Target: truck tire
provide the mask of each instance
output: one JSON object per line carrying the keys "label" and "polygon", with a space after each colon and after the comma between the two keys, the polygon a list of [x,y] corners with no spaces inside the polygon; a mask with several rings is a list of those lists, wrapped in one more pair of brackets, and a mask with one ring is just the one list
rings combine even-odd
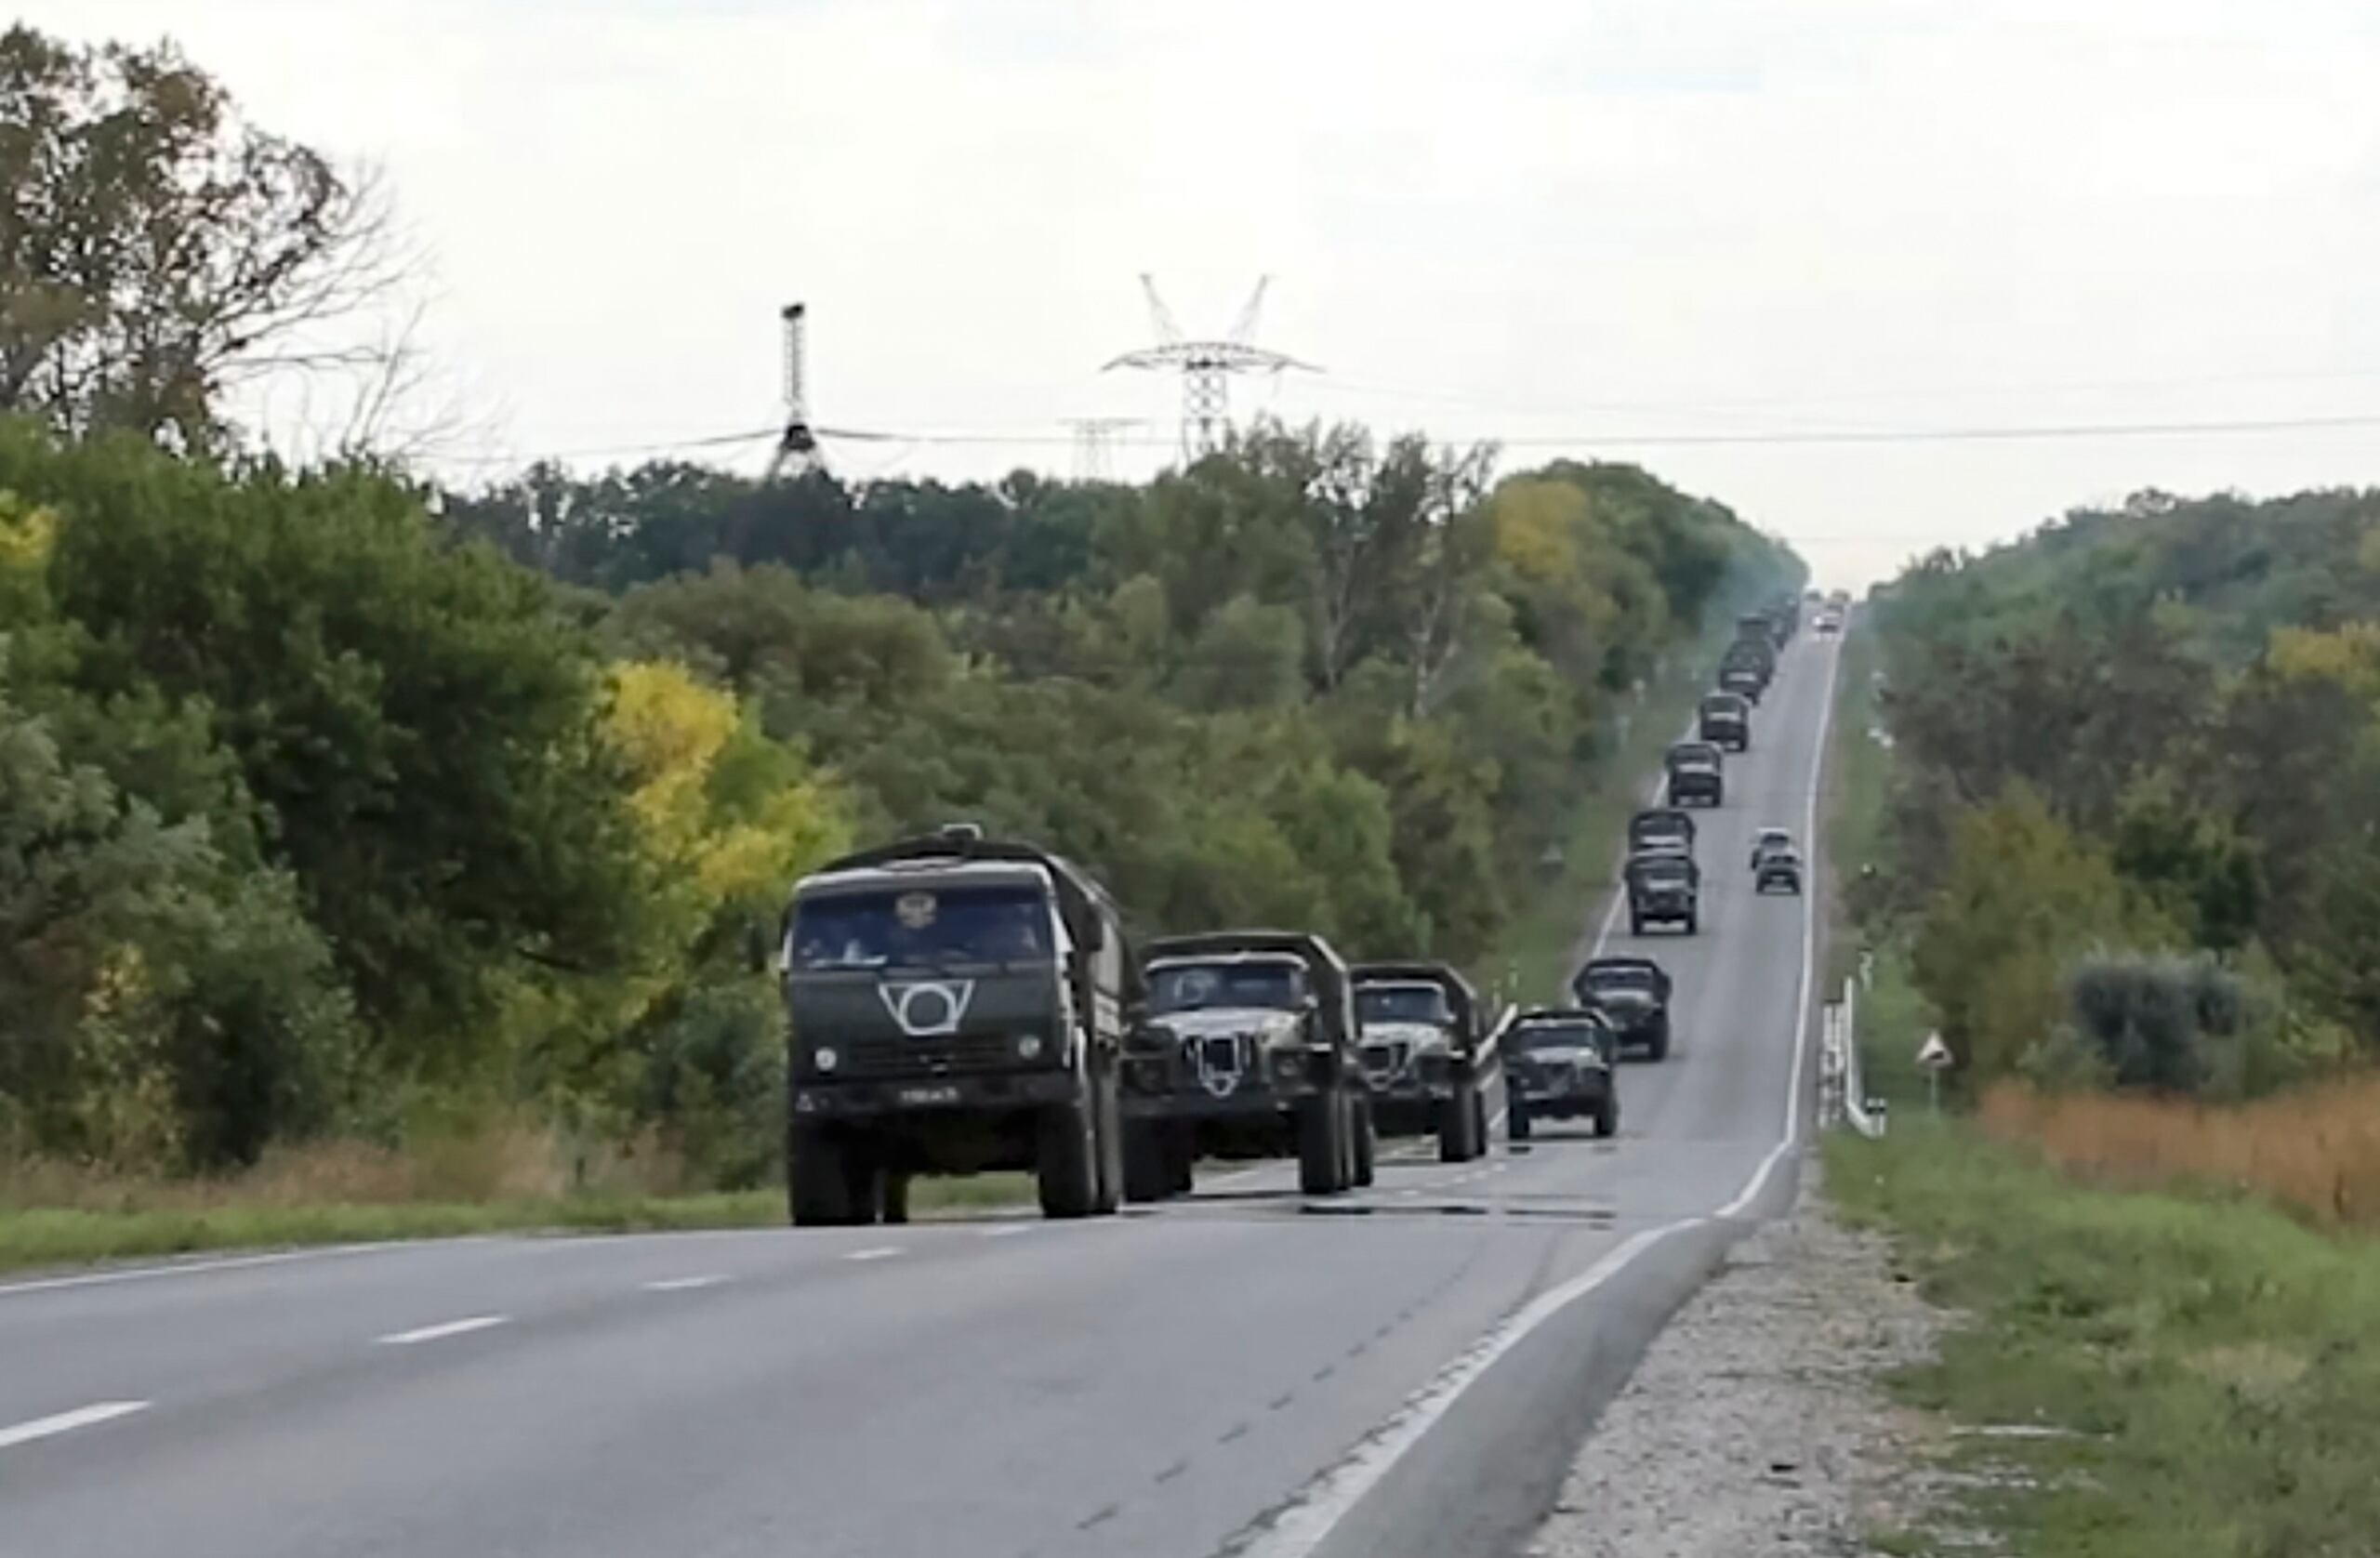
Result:
{"label": "truck tire", "polygon": [[846,1148],[840,1141],[818,1126],[796,1122],[788,1128],[788,1196],[790,1222],[797,1227],[850,1225],[853,1221],[848,1194]]}
{"label": "truck tire", "polygon": [[1174,1195],[1188,1195],[1195,1189],[1196,1144],[1195,1129],[1188,1125],[1178,1123],[1162,1128],[1163,1153],[1170,1189]]}
{"label": "truck tire", "polygon": [[1135,1121],[1128,1124],[1123,1134],[1125,1200],[1131,1202],[1157,1202],[1174,1193],[1174,1173],[1162,1127],[1156,1122]]}
{"label": "truck tire", "polygon": [[1594,1113],[1593,1123],[1593,1133],[1596,1137],[1606,1139],[1615,1136],[1618,1127],[1618,1107],[1616,1100],[1606,1097]]}
{"label": "truck tire", "polygon": [[881,1221],[887,1224],[906,1224],[909,1221],[909,1198],[912,1178],[910,1173],[887,1169],[881,1174]]}
{"label": "truck tire", "polygon": [[1472,1098],[1473,1125],[1471,1138],[1474,1157],[1486,1157],[1490,1152],[1488,1123],[1484,1094],[1474,1086]]}
{"label": "truck tire", "polygon": [[1038,1200],[1045,1219],[1072,1219],[1091,1215],[1098,1208],[1101,1174],[1096,1095],[1044,1107],[1038,1123],[1037,1172]]}
{"label": "truck tire", "polygon": [[1630,928],[1631,935],[1641,937],[1644,933],[1644,928],[1645,922],[1642,917],[1632,909],[1630,917]]}
{"label": "truck tire", "polygon": [[1295,1127],[1299,1163],[1299,1187],[1302,1194],[1312,1195],[1334,1194],[1345,1188],[1343,1173],[1346,1144],[1338,1094],[1328,1092],[1300,1100],[1295,1106]]}
{"label": "truck tire", "polygon": [[1356,1187],[1368,1187],[1374,1183],[1376,1173],[1376,1139],[1372,1102],[1368,1098],[1359,1098],[1355,1102],[1353,1112],[1355,1126],[1353,1133],[1354,1170],[1351,1182]]}
{"label": "truck tire", "polygon": [[1509,1140],[1514,1142],[1528,1142],[1531,1139],[1531,1123],[1525,1100],[1515,1091],[1508,1098],[1507,1127]]}
{"label": "truck tire", "polygon": [[1442,1163],[1455,1164],[1470,1161],[1479,1155],[1480,1142],[1475,1130],[1478,1116],[1478,1094],[1475,1082],[1458,1085],[1441,1111],[1438,1134],[1439,1158]]}
{"label": "truck tire", "polygon": [[1665,1023],[1655,1033],[1646,1047],[1647,1058],[1655,1063],[1667,1059],[1670,1048],[1670,1032]]}
{"label": "truck tire", "polygon": [[1096,1215],[1111,1215],[1117,1210],[1125,1195],[1124,1145],[1118,1079],[1113,1068],[1093,1075],[1092,1090],[1098,1184],[1093,1208]]}
{"label": "truck tire", "polygon": [[1688,913],[1684,918],[1684,933],[1689,936],[1699,934],[1699,913]]}

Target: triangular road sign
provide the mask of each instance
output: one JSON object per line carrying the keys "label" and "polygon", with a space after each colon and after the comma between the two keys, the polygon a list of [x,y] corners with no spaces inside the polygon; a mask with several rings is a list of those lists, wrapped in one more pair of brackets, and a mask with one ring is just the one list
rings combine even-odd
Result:
{"label": "triangular road sign", "polygon": [[1954,1063],[1953,1054],[1938,1032],[1930,1032],[1915,1057],[1919,1064],[1937,1069],[1947,1068]]}

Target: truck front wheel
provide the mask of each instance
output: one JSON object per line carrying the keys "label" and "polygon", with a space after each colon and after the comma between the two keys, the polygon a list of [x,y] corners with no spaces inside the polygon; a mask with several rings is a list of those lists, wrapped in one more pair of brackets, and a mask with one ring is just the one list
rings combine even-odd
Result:
{"label": "truck front wheel", "polygon": [[847,1181],[849,1155],[844,1142],[816,1125],[796,1122],[788,1129],[788,1195],[790,1221],[796,1227],[848,1225],[853,1221]]}
{"label": "truck front wheel", "polygon": [[1101,1174],[1097,1107],[1094,1095],[1044,1107],[1038,1125],[1037,1170],[1038,1199],[1045,1219],[1070,1219],[1091,1215],[1098,1208]]}
{"label": "truck front wheel", "polygon": [[1322,1093],[1299,1100],[1294,1109],[1299,1164],[1300,1193],[1314,1195],[1333,1194],[1346,1188],[1346,1142],[1339,1094]]}

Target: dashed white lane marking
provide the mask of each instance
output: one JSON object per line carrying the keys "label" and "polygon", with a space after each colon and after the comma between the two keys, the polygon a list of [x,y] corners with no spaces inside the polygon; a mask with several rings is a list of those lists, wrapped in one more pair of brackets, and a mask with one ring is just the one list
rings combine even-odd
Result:
{"label": "dashed white lane marking", "polygon": [[112,1401],[97,1403],[72,1410],[0,1428],[0,1449],[5,1449],[124,1417],[145,1409],[152,1404],[146,1401]]}
{"label": "dashed white lane marking", "polygon": [[[0,1297],[127,1283],[297,1262],[320,1261],[396,1248],[402,1241],[386,1241],[235,1257],[179,1261],[167,1264],[101,1271],[0,1285]],[[444,1248],[469,1241],[458,1239],[437,1241]]]}
{"label": "dashed white lane marking", "polygon": [[873,1247],[845,1253],[843,1260],[859,1262],[877,1261],[895,1257],[903,1253],[901,1247]]}
{"label": "dashed white lane marking", "polygon": [[985,1238],[1000,1238],[1017,1236],[1034,1232],[1042,1225],[1036,1223],[1012,1223],[992,1227],[982,1231],[981,1236]]}
{"label": "dashed white lane marking", "polygon": [[498,1327],[508,1323],[509,1315],[486,1314],[468,1317],[381,1336],[376,1339],[378,1344],[402,1346],[417,1344]]}
{"label": "dashed white lane marking", "polygon": [[698,1289],[724,1284],[731,1279],[723,1274],[705,1274],[649,1281],[641,1285],[643,1290],[654,1292],[674,1292]]}

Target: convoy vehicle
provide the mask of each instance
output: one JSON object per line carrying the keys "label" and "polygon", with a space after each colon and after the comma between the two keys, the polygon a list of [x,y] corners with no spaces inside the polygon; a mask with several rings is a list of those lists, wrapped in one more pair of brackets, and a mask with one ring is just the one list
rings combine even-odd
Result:
{"label": "convoy vehicle", "polygon": [[1302,1193],[1327,1195],[1372,1182],[1374,1151],[1372,1102],[1358,1054],[1358,1026],[1348,967],[1326,940],[1305,932],[1244,929],[1168,938],[1147,944],[1142,968],[1149,991],[1144,1014],[1129,1034],[1122,1075],[1129,1195],[1155,1199],[1184,1187],[1194,1159],[1296,1156]]}
{"label": "convoy vehicle", "polygon": [[1755,869],[1755,891],[1761,893],[1782,891],[1797,896],[1802,893],[1804,871],[1802,857],[1797,850],[1789,846],[1769,852],[1761,859]]}
{"label": "convoy vehicle", "polygon": [[1629,824],[1629,849],[1631,859],[1643,854],[1673,853],[1692,856],[1697,832],[1697,823],[1690,812],[1670,806],[1638,811]]}
{"label": "convoy vehicle", "polygon": [[1698,708],[1698,733],[1703,741],[1712,743],[1726,750],[1740,753],[1748,750],[1750,743],[1750,701],[1740,692],[1718,691],[1704,695]]}
{"label": "convoy vehicle", "polygon": [[1625,869],[1632,934],[1642,935],[1648,924],[1680,925],[1689,936],[1699,930],[1699,869],[1690,856],[1680,854],[1641,854],[1630,859]]}
{"label": "convoy vehicle", "polygon": [[1484,1006],[1470,983],[1451,966],[1435,962],[1378,962],[1357,965],[1353,971],[1361,1062],[1371,1096],[1375,1129],[1381,1135],[1436,1134],[1442,1162],[1469,1162],[1487,1151],[1486,1082],[1496,1066]]}
{"label": "convoy vehicle", "polygon": [[1043,1214],[1066,1219],[1114,1211],[1122,1190],[1122,1135],[1117,1083],[1127,1010],[1141,997],[1141,973],[1114,904],[1093,879],[1059,856],[962,825],[840,857],[796,884],[780,937],[789,1023],[788,1199],[791,1221],[801,1226],[905,1221],[911,1176],[1021,1168],[1035,1173]]}
{"label": "convoy vehicle", "polygon": [[1666,799],[1671,806],[1702,805],[1716,808],[1724,803],[1724,758],[1720,748],[1712,743],[1699,742],[1681,742],[1671,746],[1666,755]]}
{"label": "convoy vehicle", "polygon": [[1757,705],[1765,689],[1767,680],[1758,670],[1743,666],[1722,667],[1718,679],[1718,686],[1723,691],[1741,697],[1749,704]]}
{"label": "convoy vehicle", "polygon": [[1750,866],[1756,871],[1766,854],[1780,850],[1791,850],[1793,846],[1793,838],[1789,829],[1778,826],[1765,826],[1756,833],[1751,852]]}
{"label": "convoy vehicle", "polygon": [[1670,1048],[1672,980],[1653,958],[1614,956],[1594,957],[1582,966],[1572,980],[1571,990],[1576,1005],[1596,1009],[1612,1024],[1620,1050],[1639,1047],[1656,1063],[1666,1058]]}
{"label": "convoy vehicle", "polygon": [[1610,1023],[1598,1009],[1585,1007],[1535,1009],[1519,1013],[1503,1034],[1509,1137],[1517,1143],[1531,1140],[1537,1119],[1589,1119],[1597,1137],[1611,1138],[1619,1128],[1620,1107],[1615,1063],[1619,1040]]}

